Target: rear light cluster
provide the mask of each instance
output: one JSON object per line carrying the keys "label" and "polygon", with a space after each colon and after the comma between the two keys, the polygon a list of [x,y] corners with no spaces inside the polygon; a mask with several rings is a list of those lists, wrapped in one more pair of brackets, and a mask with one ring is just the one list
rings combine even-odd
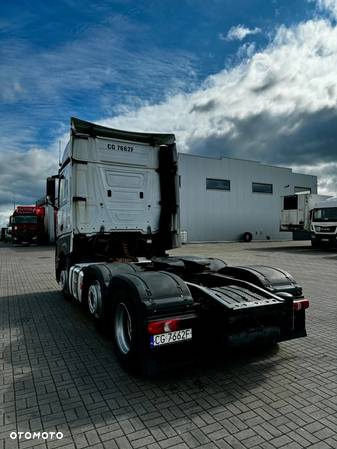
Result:
{"label": "rear light cluster", "polygon": [[151,336],[152,335],[160,334],[168,332],[172,332],[176,331],[180,329],[181,320],[176,318],[175,319],[171,319],[156,321],[149,322],[147,328],[148,328],[148,332]]}
{"label": "rear light cluster", "polygon": [[309,308],[309,300],[307,299],[301,299],[299,300],[295,300],[293,303],[293,309],[296,313],[296,311],[304,310],[308,308]]}
{"label": "rear light cluster", "polygon": [[45,215],[45,211],[44,207],[35,207],[34,210],[35,215],[38,216],[43,217]]}

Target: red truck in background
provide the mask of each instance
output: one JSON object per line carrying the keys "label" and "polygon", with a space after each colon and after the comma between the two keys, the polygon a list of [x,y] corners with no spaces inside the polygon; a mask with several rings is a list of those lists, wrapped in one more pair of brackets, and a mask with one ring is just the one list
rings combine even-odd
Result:
{"label": "red truck in background", "polygon": [[42,243],[45,237],[44,226],[44,217],[45,211],[43,207],[37,207],[34,205],[24,205],[16,207],[13,214],[10,218],[10,224],[12,228],[12,239],[13,243]]}
{"label": "red truck in background", "polygon": [[12,229],[12,243],[36,243],[40,244],[53,243],[55,240],[55,231],[54,208],[46,201],[39,200],[36,205],[22,205],[16,207],[13,214],[10,218],[10,225]]}

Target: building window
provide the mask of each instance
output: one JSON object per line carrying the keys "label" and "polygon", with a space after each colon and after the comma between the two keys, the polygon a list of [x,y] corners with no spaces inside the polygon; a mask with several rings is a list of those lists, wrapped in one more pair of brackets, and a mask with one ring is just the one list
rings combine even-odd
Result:
{"label": "building window", "polygon": [[307,192],[311,193],[311,187],[307,187],[295,186],[294,188],[294,192],[296,193],[303,192]]}
{"label": "building window", "polygon": [[230,191],[230,180],[219,179],[207,178],[206,181],[206,189],[209,190],[219,190]]}
{"label": "building window", "polygon": [[259,183],[253,182],[252,185],[252,192],[255,193],[263,193],[272,194],[273,192],[273,185],[271,184],[263,183]]}

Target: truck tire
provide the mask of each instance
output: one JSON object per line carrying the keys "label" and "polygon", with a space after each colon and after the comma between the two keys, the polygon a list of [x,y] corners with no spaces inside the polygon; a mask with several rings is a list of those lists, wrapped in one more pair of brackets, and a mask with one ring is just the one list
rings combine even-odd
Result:
{"label": "truck tire", "polygon": [[153,374],[150,369],[152,366],[146,346],[146,338],[145,331],[142,326],[144,322],[138,298],[133,293],[129,288],[115,290],[111,313],[113,328],[113,334],[112,332],[114,350],[117,357],[123,367],[134,374],[139,373]]}
{"label": "truck tire", "polygon": [[244,242],[251,242],[252,240],[252,233],[248,232],[246,232],[242,235],[244,236],[242,237]]}
{"label": "truck tire", "polygon": [[91,277],[87,283],[86,283],[84,295],[84,305],[89,315],[98,327],[102,327],[103,331],[103,326],[105,322],[105,311],[106,289],[102,280],[97,278]]}
{"label": "truck tire", "polygon": [[62,293],[64,297],[69,302],[72,298],[69,292],[68,287],[68,279],[69,271],[71,264],[69,257],[63,257],[61,263],[60,261],[59,276],[59,283],[61,290]]}
{"label": "truck tire", "polygon": [[311,239],[311,246],[314,248],[319,248],[321,246],[319,240],[313,239]]}
{"label": "truck tire", "polygon": [[111,309],[111,305],[112,295],[110,286],[108,287],[112,278],[117,275],[123,273],[134,273],[138,269],[128,264],[123,264],[114,263],[110,264],[92,265],[84,268],[84,276],[82,290],[82,303],[87,312],[99,329],[105,333],[109,330],[109,314],[109,309]]}

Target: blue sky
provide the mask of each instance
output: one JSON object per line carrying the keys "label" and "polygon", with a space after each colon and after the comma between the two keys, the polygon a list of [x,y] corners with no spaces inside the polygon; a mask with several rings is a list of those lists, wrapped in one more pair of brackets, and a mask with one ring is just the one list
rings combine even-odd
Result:
{"label": "blue sky", "polygon": [[222,41],[219,35],[225,35],[231,27],[243,24],[248,28],[262,27],[264,32],[254,36],[258,46],[265,46],[279,24],[289,25],[308,16],[314,5],[303,1],[285,1],[245,0],[231,1],[211,0],[207,2],[196,0],[164,1],[160,0],[138,1],[66,1],[19,1],[3,3],[0,24],[1,61],[4,68],[1,76],[4,89],[1,110],[2,133],[11,139],[19,123],[25,130],[15,137],[14,147],[19,143],[25,146],[47,145],[67,126],[71,115],[93,120],[118,114],[121,106],[147,101],[153,103],[163,100],[167,95],[180,91],[193,91],[208,76],[236,63],[238,59],[237,52],[240,41]]}
{"label": "blue sky", "polygon": [[[335,117],[335,96],[332,78],[337,50],[330,42],[335,38],[336,0],[270,0],[215,0],[145,1],[115,0],[89,1],[61,0],[57,2],[16,0],[2,3],[0,21],[0,116],[1,120],[0,145],[0,210],[7,211],[12,200],[30,202],[43,194],[43,179],[57,168],[57,142],[64,139],[72,116],[130,129],[176,132],[182,150],[250,158],[289,166],[308,172],[318,171],[329,177],[329,182],[322,185],[322,191],[333,191],[336,179],[331,179],[337,158],[333,156],[334,133],[329,132]],[[307,91],[302,91],[303,81],[296,65],[300,57],[306,62],[311,53],[316,60],[306,70]],[[320,95],[313,99],[310,84],[320,77],[317,93],[322,85],[329,94],[324,104],[319,102]],[[324,73],[318,75],[314,69],[321,60]],[[22,165],[31,168],[31,174],[23,177]],[[322,146],[320,137],[322,133],[330,137]],[[272,128],[267,146],[263,137]],[[293,68],[295,74],[283,85]],[[251,134],[257,136],[252,148]],[[287,131],[283,130],[282,123],[287,123]],[[255,97],[247,103],[252,91]],[[312,132],[317,122],[318,132]],[[280,138],[275,141],[275,129]],[[302,35],[310,38],[304,41]]]}

